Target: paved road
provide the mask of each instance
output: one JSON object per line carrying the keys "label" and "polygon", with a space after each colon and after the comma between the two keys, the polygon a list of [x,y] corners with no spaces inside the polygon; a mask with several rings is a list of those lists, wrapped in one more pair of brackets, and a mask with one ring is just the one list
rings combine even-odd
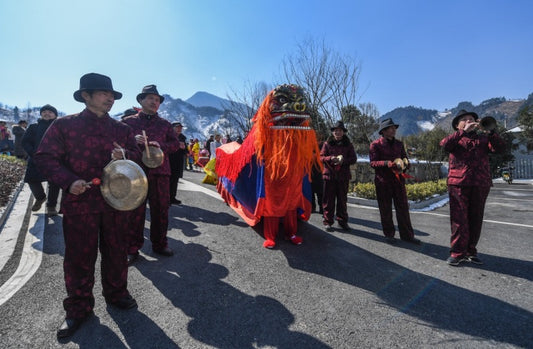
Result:
{"label": "paved road", "polygon": [[[129,290],[139,303],[139,309],[125,312],[106,307],[98,278],[95,288],[96,304],[95,315],[70,339],[59,343],[55,337],[57,327],[63,320],[62,300],[65,295],[62,270],[63,244],[61,230],[61,217],[45,218],[42,211],[34,214],[28,211],[31,201],[26,190],[22,191],[17,205],[0,233],[0,348],[367,348],[412,347],[460,348],[533,347],[533,253],[531,248],[533,241],[533,186],[526,184],[495,184],[487,203],[484,228],[479,246],[480,256],[486,263],[482,266],[467,264],[454,268],[444,262],[448,255],[449,221],[447,205],[430,212],[410,212],[416,234],[424,243],[421,247],[400,243],[393,247],[383,242],[377,208],[350,204],[350,224],[353,230],[327,233],[321,228],[321,218],[315,213],[309,222],[299,224],[305,244],[297,247],[281,240],[275,250],[262,249],[262,237],[240,220],[236,214],[219,199],[212,186],[201,184],[202,174],[187,172],[178,192],[185,205],[171,207],[169,240],[177,255],[167,258],[152,254],[149,240],[144,246],[140,260],[129,270]],[[11,217],[18,217],[18,226]]]}

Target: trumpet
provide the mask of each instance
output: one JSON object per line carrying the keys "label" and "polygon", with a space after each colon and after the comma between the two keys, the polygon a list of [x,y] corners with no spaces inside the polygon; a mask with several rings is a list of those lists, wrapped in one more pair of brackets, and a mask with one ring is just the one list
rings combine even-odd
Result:
{"label": "trumpet", "polygon": [[491,116],[485,116],[478,122],[479,129],[485,132],[489,132],[494,130],[497,126],[497,122],[495,118]]}

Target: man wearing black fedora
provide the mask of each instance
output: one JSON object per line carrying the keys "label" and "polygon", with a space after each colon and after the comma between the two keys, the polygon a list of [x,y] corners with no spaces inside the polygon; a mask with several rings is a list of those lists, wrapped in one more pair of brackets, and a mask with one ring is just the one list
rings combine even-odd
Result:
{"label": "man wearing black fedora", "polygon": [[506,147],[505,143],[499,135],[493,131],[478,133],[479,128],[478,117],[477,113],[460,110],[452,121],[453,133],[441,140],[440,144],[449,154],[449,170],[447,179],[450,209],[451,235],[450,244],[451,242],[450,255],[446,262],[452,266],[456,266],[465,261],[477,264],[483,264],[478,256],[476,247],[480,237],[484,213],[485,203],[492,185],[492,178],[489,163],[489,153],[502,153]]}
{"label": "man wearing black fedora", "polygon": [[130,309],[138,305],[127,290],[127,253],[125,239],[128,213],[116,210],[106,203],[98,186],[92,183],[92,178],[101,178],[105,166],[112,160],[122,159],[124,153],[127,159],[140,162],[141,153],[136,143],[133,132],[129,127],[110,117],[109,112],[115,100],[121,98],[122,94],[114,90],[110,78],[101,74],[89,73],[80,78],[80,87],[74,94],[74,99],[85,104],[85,108],[80,114],[57,119],[48,129],[41,142],[35,155],[35,161],[40,171],[51,181],[63,189],[61,205],[63,231],[65,246],[64,265],[65,283],[68,297],[62,302],[67,316],[57,332],[57,338],[70,337],[93,312],[95,301],[93,293],[95,265],[99,249],[101,253],[101,271],[103,295],[109,305],[122,309]]}
{"label": "man wearing black fedora", "polygon": [[144,243],[144,232],[146,209],[146,201],[150,206],[150,239],[152,243],[152,251],[157,254],[165,256],[173,256],[173,251],[168,246],[167,234],[168,226],[168,212],[170,205],[170,178],[171,172],[169,160],[169,154],[177,151],[179,147],[179,140],[170,122],[160,117],[157,112],[161,104],[164,100],[164,96],[160,95],[154,84],[145,86],[136,98],[141,107],[141,111],[135,116],[127,118],[123,121],[133,129],[137,143],[142,147],[147,143],[151,146],[160,148],[164,155],[162,164],[154,168],[149,168],[143,164],[143,168],[147,175],[149,188],[147,200],[133,211],[131,225],[128,231],[128,265],[138,258],[139,252]]}
{"label": "man wearing black fedora", "polygon": [[387,243],[395,243],[395,229],[393,221],[392,208],[392,203],[394,203],[399,232],[401,240],[416,244],[421,244],[420,240],[414,237],[414,231],[411,224],[405,182],[405,178],[398,164],[395,160],[400,158],[403,166],[409,166],[406,152],[403,143],[395,138],[397,128],[400,127],[390,118],[381,121],[378,133],[382,136],[371,143],[369,153],[370,165],[375,171],[375,186],[382,227],[382,229]]}
{"label": "man wearing black fedora", "polygon": [[331,129],[332,134],[323,145],[320,154],[320,158],[324,165],[322,174],[323,180],[323,195],[322,199],[323,211],[323,223],[328,231],[333,231],[334,217],[343,230],[349,230],[347,204],[347,196],[351,177],[350,166],[356,163],[357,157],[354,147],[346,134],[347,130],[342,121],[338,121]]}

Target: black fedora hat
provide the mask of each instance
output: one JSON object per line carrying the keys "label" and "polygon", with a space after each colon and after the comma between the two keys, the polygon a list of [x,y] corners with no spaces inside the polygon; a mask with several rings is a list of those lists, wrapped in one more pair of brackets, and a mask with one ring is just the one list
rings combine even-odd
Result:
{"label": "black fedora hat", "polygon": [[173,122],[171,125],[174,127],[182,126],[183,128],[183,125],[179,122]]}
{"label": "black fedora hat", "polygon": [[162,103],[164,99],[165,98],[161,95],[159,93],[157,90],[157,86],[152,84],[153,85],[148,85],[144,87],[143,88],[141,93],[137,95],[136,100],[140,103],[142,99],[144,99],[146,95],[151,94],[152,94],[156,95],[160,97],[160,103]]}
{"label": "black fedora hat", "polygon": [[85,101],[81,96],[82,91],[96,91],[94,90],[103,91],[109,91],[113,92],[115,100],[121,99],[122,93],[115,91],[113,88],[111,79],[107,76],[95,73],[90,73],[83,75],[80,79],[80,86],[79,90],[75,91],[73,95],[76,101],[84,103]]}
{"label": "black fedora hat", "polygon": [[458,112],[458,113],[454,118],[452,121],[452,126],[454,130],[458,130],[457,126],[459,122],[459,119],[464,116],[469,115],[473,116],[476,121],[478,119],[478,115],[474,112],[469,112],[463,109]]}
{"label": "black fedora hat", "polygon": [[47,105],[42,106],[39,113],[42,114],[42,112],[47,110],[50,111],[54,113],[57,118],[58,114],[58,113],[56,108],[49,104],[45,104]]}
{"label": "black fedora hat", "polygon": [[121,119],[123,119],[129,116],[137,114],[139,112],[134,108],[130,108],[126,110],[125,110],[123,114],[123,115],[120,116]]}
{"label": "black fedora hat", "polygon": [[386,119],[382,120],[380,124],[378,133],[382,135],[382,131],[387,128],[393,126],[397,129],[399,126],[399,124],[394,123],[394,122],[391,117]]}
{"label": "black fedora hat", "polygon": [[333,133],[334,129],[335,129],[339,128],[343,130],[343,132],[347,132],[347,129],[345,127],[343,122],[341,121],[337,121],[335,125],[330,128],[330,129]]}

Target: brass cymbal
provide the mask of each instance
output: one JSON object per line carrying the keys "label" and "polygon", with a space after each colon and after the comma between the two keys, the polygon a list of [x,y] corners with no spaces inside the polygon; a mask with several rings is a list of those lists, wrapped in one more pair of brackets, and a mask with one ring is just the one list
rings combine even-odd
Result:
{"label": "brass cymbal", "polygon": [[105,201],[114,208],[120,211],[129,211],[137,208],[145,201],[148,190],[148,180],[142,168],[134,162],[129,160],[117,160],[109,163],[103,170],[102,181],[100,188]]}
{"label": "brass cymbal", "polygon": [[[147,149],[143,151],[142,156],[142,161],[147,167],[152,168],[156,168],[162,165],[164,160],[164,154],[162,150],[160,148],[152,146],[148,146]],[[149,153],[147,153],[147,150],[148,150]]]}

